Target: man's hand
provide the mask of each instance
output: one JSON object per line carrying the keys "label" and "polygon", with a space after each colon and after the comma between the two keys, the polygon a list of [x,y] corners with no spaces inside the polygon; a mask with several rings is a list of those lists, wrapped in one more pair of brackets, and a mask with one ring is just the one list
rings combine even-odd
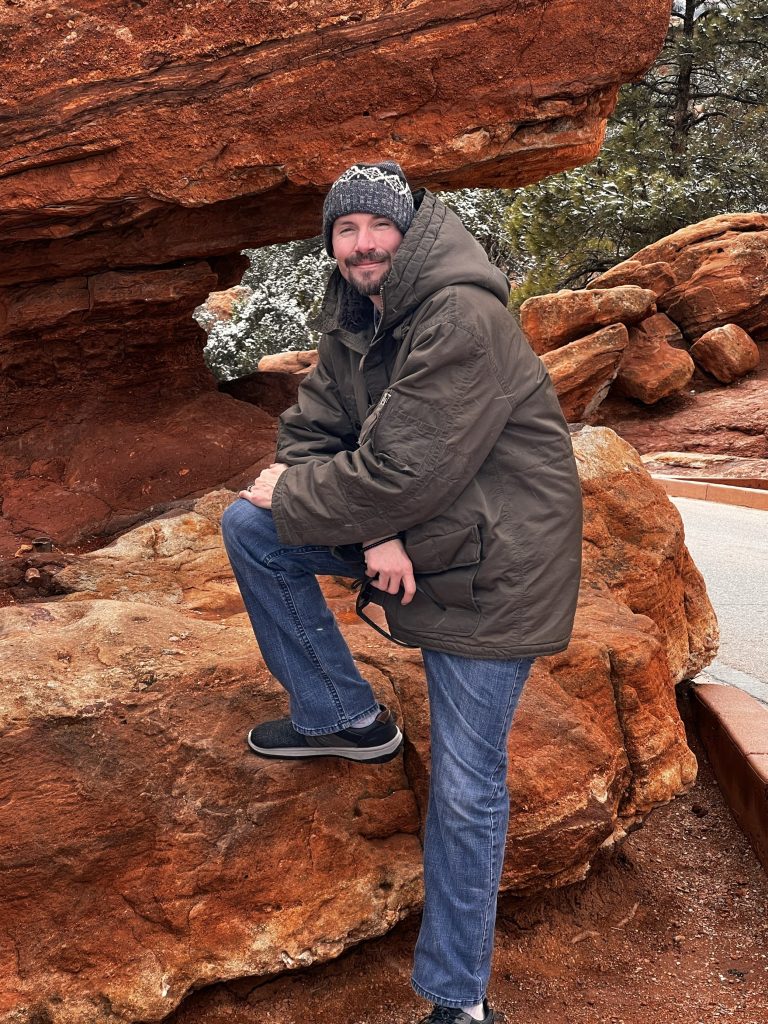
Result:
{"label": "man's hand", "polygon": [[406,553],[404,546],[399,539],[393,539],[372,548],[365,553],[366,575],[375,578],[372,583],[373,587],[396,595],[402,585],[404,592],[401,604],[405,605],[411,602],[416,592],[416,587],[412,564]]}
{"label": "man's hand", "polygon": [[240,491],[238,496],[247,500],[256,506],[267,509],[271,508],[272,496],[275,484],[278,478],[289,466],[279,463],[273,463],[266,469],[262,470],[255,482],[246,489]]}

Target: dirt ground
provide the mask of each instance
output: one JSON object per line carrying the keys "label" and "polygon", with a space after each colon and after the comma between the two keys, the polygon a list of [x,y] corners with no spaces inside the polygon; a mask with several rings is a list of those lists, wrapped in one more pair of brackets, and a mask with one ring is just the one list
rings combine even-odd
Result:
{"label": "dirt ground", "polygon": [[[689,741],[700,762],[699,778],[691,792],[656,811],[580,883],[533,899],[500,898],[491,1000],[509,1024],[758,1024],[768,1024],[768,878],[726,807],[701,748],[689,727]],[[380,940],[360,945],[333,962],[263,983],[247,980],[214,986],[189,997],[166,1024],[414,1024],[431,1008],[412,993],[409,983],[411,956],[418,929],[418,918],[411,918]],[[681,695],[681,710],[688,724],[687,697]]]}

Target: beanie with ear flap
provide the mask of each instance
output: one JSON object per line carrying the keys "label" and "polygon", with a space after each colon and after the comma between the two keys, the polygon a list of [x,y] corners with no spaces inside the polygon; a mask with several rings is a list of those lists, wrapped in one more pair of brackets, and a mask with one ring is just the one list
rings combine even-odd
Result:
{"label": "beanie with ear flap", "polygon": [[356,164],[347,169],[333,184],[326,197],[323,208],[323,233],[326,251],[333,257],[332,234],[333,223],[340,217],[352,213],[366,213],[388,217],[404,235],[414,217],[414,204],[412,192],[400,165],[393,161],[384,161],[375,164]]}

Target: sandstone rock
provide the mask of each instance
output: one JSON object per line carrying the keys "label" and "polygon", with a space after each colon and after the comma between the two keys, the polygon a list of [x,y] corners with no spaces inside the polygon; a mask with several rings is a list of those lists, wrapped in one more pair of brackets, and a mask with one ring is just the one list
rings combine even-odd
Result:
{"label": "sandstone rock", "polygon": [[587,284],[587,289],[602,289],[631,284],[650,290],[658,297],[667,291],[677,283],[676,277],[670,264],[662,261],[655,263],[644,263],[636,259],[629,259],[615,266],[597,277]]}
{"label": "sandstone rock", "polygon": [[621,324],[617,324],[544,354],[542,360],[552,380],[564,414],[569,422],[579,421],[594,411],[603,399],[616,375],[621,357],[628,340],[627,329]]}
{"label": "sandstone rock", "polygon": [[5,537],[0,533],[0,554],[9,583],[20,578],[21,562],[13,557],[20,538],[29,539],[43,532],[63,549],[95,534],[108,532],[114,525],[146,508],[200,493],[222,484],[238,488],[274,459],[275,421],[258,408],[216,392],[154,387],[76,395],[68,388],[53,389],[49,403],[25,412],[16,406],[0,450],[13,453],[13,460],[4,458],[3,517],[10,529]]}
{"label": "sandstone rock", "polygon": [[717,483],[730,484],[764,490],[768,490],[768,459],[750,458],[741,458],[725,455],[691,452],[667,452],[651,452],[641,457],[644,466],[652,474]]}
{"label": "sandstone rock", "polygon": [[257,371],[243,377],[220,383],[219,390],[241,401],[248,402],[257,406],[276,418],[286,409],[296,403],[301,377],[295,373],[263,371]]}
{"label": "sandstone rock", "polygon": [[[242,615],[223,623],[201,622],[177,610],[138,603],[95,600],[4,609],[2,637],[3,690],[0,777],[4,904],[15,907],[9,925],[23,971],[10,964],[4,947],[0,1019],[8,1021],[25,1006],[29,1017],[65,1024],[163,1019],[193,985],[240,976],[270,974],[337,955],[347,944],[384,932],[419,903],[421,892],[418,816],[401,760],[370,768],[345,763],[296,766],[254,759],[243,740],[254,719],[286,714],[286,700],[258,658]],[[371,667],[367,673],[390,706],[398,702],[385,677]]]}
{"label": "sandstone rock", "polygon": [[[242,745],[251,722],[285,713],[285,698],[260,661],[244,614],[230,602],[232,583],[221,578],[214,526],[230,495],[221,491],[201,498],[191,511],[144,524],[106,549],[82,556],[65,572],[74,592],[63,600],[0,610],[0,659],[5,686],[0,697],[0,820],[4,862],[14,865],[0,880],[4,904],[13,904],[16,926],[0,989],[0,1021],[22,1012],[45,1017],[53,1024],[101,1024],[163,1018],[192,986],[240,975],[263,975],[336,955],[352,942],[383,932],[420,901],[417,807],[423,816],[429,757],[426,695],[419,654],[385,645],[366,626],[342,625],[354,654],[383,698],[404,718],[408,740],[404,760],[366,769],[349,763],[295,766],[257,760]],[[573,437],[585,495],[584,584],[573,642],[566,653],[536,662],[511,739],[511,826],[503,885],[518,892],[533,892],[583,877],[599,847],[619,840],[627,828],[690,784],[696,772],[674,704],[672,681],[697,670],[713,656],[717,629],[700,578],[687,557],[678,513],[626,444],[610,431],[584,428]],[[350,591],[329,581],[326,587],[341,622],[355,622]]]}
{"label": "sandstone rock", "polygon": [[301,351],[290,351],[264,356],[258,363],[257,371],[287,372],[301,374],[306,374],[317,364],[318,356],[317,349]]}
{"label": "sandstone rock", "polygon": [[722,382],[728,384],[756,369],[760,361],[760,355],[758,347],[746,331],[734,324],[727,324],[704,333],[691,347],[691,355],[702,368]]}
{"label": "sandstone rock", "polygon": [[637,452],[613,431],[585,426],[572,436],[585,506],[582,589],[605,590],[635,613],[651,619],[662,635],[673,682],[694,677],[716,654],[718,639],[717,623],[702,578],[685,547],[682,520],[660,485],[652,481]]}
{"label": "sandstone rock", "polygon": [[535,352],[540,355],[557,348],[592,329],[621,322],[628,325],[643,319],[656,310],[654,292],[632,285],[624,285],[615,288],[572,291],[567,289],[527,299],[520,308],[521,324]]}
{"label": "sandstone rock", "polygon": [[727,454],[743,458],[768,458],[768,380],[741,380],[732,385],[695,394],[678,394],[647,410],[639,409],[637,405],[616,397],[611,393],[591,417],[592,423],[610,426],[638,450],[645,453],[661,449]]}
{"label": "sandstone rock", "polygon": [[623,393],[650,405],[681,390],[689,384],[695,369],[693,361],[688,353],[679,348],[672,347],[667,341],[670,327],[678,333],[667,317],[658,314],[629,329],[629,341],[618,370],[615,386]]}
{"label": "sandstone rock", "polygon": [[196,501],[192,511],[157,518],[124,534],[110,545],[83,555],[54,576],[55,588],[79,599],[85,594],[118,601],[132,601],[188,609],[212,619],[242,613],[242,602],[221,542],[220,521],[222,512],[237,497],[234,491],[223,490],[210,493]]}
{"label": "sandstone rock", "polygon": [[678,283],[659,297],[659,305],[679,326],[690,342],[712,329],[730,323],[740,326],[756,341],[768,340],[768,214],[746,213],[717,216],[684,228],[641,250],[632,259],[645,265],[661,261],[670,263]]}
{"label": "sandstone rock", "polygon": [[196,318],[208,333],[216,322],[231,320],[235,306],[244,302],[253,295],[253,289],[246,285],[237,285],[225,290],[211,292],[204,303],[195,312]]}

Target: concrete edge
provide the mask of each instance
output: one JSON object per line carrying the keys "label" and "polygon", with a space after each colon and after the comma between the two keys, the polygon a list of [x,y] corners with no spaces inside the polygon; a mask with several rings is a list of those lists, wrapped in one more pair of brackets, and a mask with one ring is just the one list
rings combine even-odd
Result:
{"label": "concrete edge", "polygon": [[762,510],[768,510],[768,491],[752,489],[733,485],[716,484],[707,482],[672,477],[659,474],[652,474],[652,478],[661,484],[669,496],[691,498],[747,507]]}
{"label": "concrete edge", "polygon": [[734,687],[715,683],[693,683],[691,687],[691,705],[695,725],[722,793],[734,817],[753,847],[764,869],[768,874],[768,708],[752,696]]}

